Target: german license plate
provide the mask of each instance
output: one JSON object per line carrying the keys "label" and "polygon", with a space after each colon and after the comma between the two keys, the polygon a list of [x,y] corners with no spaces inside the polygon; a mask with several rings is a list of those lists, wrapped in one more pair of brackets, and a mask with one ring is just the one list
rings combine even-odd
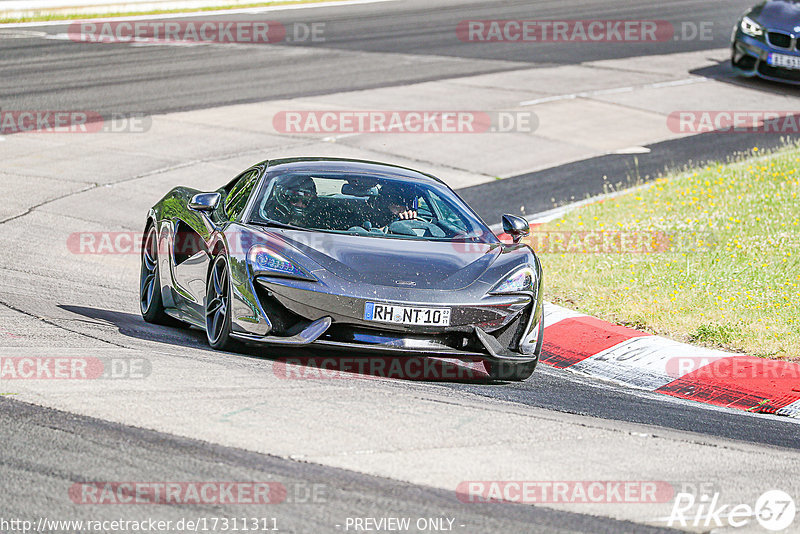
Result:
{"label": "german license plate", "polygon": [[364,316],[364,320],[390,323],[429,326],[449,326],[450,322],[451,308],[439,308],[408,306],[393,304],[367,302],[365,305]]}
{"label": "german license plate", "polygon": [[782,54],[770,53],[767,59],[768,65],[790,69],[800,70],[800,56],[793,56]]}

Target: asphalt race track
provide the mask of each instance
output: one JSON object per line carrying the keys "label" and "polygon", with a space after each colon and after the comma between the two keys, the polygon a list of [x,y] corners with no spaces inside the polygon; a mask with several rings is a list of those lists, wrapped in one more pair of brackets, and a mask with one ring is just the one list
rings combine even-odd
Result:
{"label": "asphalt race track", "polygon": [[[455,490],[464,481],[659,481],[681,491],[701,490],[729,504],[753,504],[766,490],[779,489],[800,498],[800,427],[797,420],[712,407],[621,387],[542,365],[530,380],[518,384],[449,380],[397,380],[354,374],[334,379],[286,380],[274,359],[290,356],[352,358],[352,354],[247,350],[222,354],[207,347],[204,332],[147,325],[138,314],[138,254],[92,256],[64,246],[70,236],[83,231],[141,232],[147,208],[179,182],[214,188],[248,165],[274,155],[328,148],[335,155],[376,154],[405,163],[415,159],[381,141],[369,146],[305,139],[289,142],[244,120],[260,103],[296,99],[330,106],[326,99],[357,90],[352,99],[390,98],[458,79],[464,84],[530,72],[569,72],[602,61],[606,79],[564,78],[589,89],[631,85],[646,96],[651,73],[621,67],[670,55],[699,62],[708,81],[690,86],[679,98],[722,86],[727,100],[769,98],[788,108],[800,102],[797,88],[734,78],[718,55],[729,43],[731,24],[751,2],[544,1],[477,2],[400,0],[269,12],[266,17],[286,24],[325,22],[325,41],[262,46],[141,46],[77,43],[65,38],[66,24],[0,28],[0,109],[88,109],[102,114],[141,112],[153,117],[153,136],[102,137],[13,134],[0,138],[0,178],[6,184],[0,219],[0,357],[49,356],[106,358],[121,362],[144,362],[144,373],[97,381],[0,380],[0,519],[59,520],[164,519],[256,517],[275,520],[280,532],[312,533],[359,531],[348,520],[372,517],[451,518],[454,532],[667,532],[672,502],[550,502],[539,505],[463,503]],[[494,172],[491,152],[476,170],[425,154],[417,160],[455,173],[461,193],[491,225],[503,211],[534,213],[602,192],[608,175],[623,184],[691,163],[719,160],[754,146],[778,146],[780,134],[669,136],[658,134],[634,140],[641,153],[605,149],[565,152],[558,165],[524,163]],[[712,39],[594,45],[539,44],[535,48],[506,43],[464,44],[453,38],[459,20],[516,18],[629,19],[706,22],[713,28]],[[78,504],[69,492],[73,485],[99,481],[271,481],[287,488],[286,503],[257,506],[244,504],[120,505]],[[719,527],[714,532],[767,532],[752,516],[745,528]],[[222,14],[208,19],[255,20],[265,14]],[[679,531],[711,532],[709,525],[676,525]],[[83,527],[48,528],[48,532],[94,531]]]}
{"label": "asphalt race track", "polygon": [[[532,529],[553,532],[608,532],[625,530],[645,533],[668,532],[672,530],[554,510],[509,504],[486,504],[467,508],[453,498],[452,492],[408,484],[378,477],[370,477],[344,470],[297,462],[105,422],[3,400],[0,420],[12,439],[6,442],[2,473],[5,481],[32,481],[45,486],[64,486],[78,480],[116,480],[121,475],[168,481],[190,478],[200,471],[213,480],[229,480],[234,474],[237,479],[256,480],[279,478],[288,489],[287,503],[280,505],[278,526],[284,532],[326,532],[335,524],[344,525],[347,517],[367,516],[383,508],[400,517],[457,517],[459,522],[481,530],[515,532]],[[185,506],[172,507],[167,514],[152,509],[139,513],[177,521],[184,517],[239,517],[251,515],[246,506]],[[6,516],[29,517],[37,504],[47,506],[51,518],[75,516],[73,503],[30,503],[24,506],[12,499],[2,510]],[[121,442],[125,444],[125,469],[109,462],[98,466],[90,458],[113,458],[119,455]],[[43,468],[42,458],[50,458],[54,463],[48,468]],[[80,451],[84,460],[76,462],[75,451]],[[12,493],[15,487],[9,484],[3,492]],[[107,517],[115,518],[116,510]],[[310,497],[313,491],[317,502]]]}
{"label": "asphalt race track", "polygon": [[[5,73],[0,83],[0,99],[7,108],[42,109],[58,104],[61,109],[90,109],[102,112],[134,112],[161,113],[265,100],[331,93],[347,90],[403,85],[413,82],[540,66],[573,64],[600,59],[683,52],[728,46],[733,19],[749,6],[748,0],[723,3],[693,1],[659,5],[641,0],[537,2],[534,12],[529,1],[477,2],[411,0],[338,8],[322,8],[268,13],[268,17],[285,25],[324,22],[324,42],[282,43],[280,47],[149,47],[132,48],[125,44],[97,47],[92,44],[41,38],[3,38],[0,31],[0,65]],[[532,18],[612,19],[621,17],[633,19],[679,21],[702,21],[711,23],[713,40],[669,41],[661,43],[619,43],[564,45],[560,43],[542,43],[534,49],[509,43],[472,43],[467,46],[452,37],[460,20]],[[52,36],[67,32],[68,24],[5,30],[10,33],[43,32]],[[236,14],[205,17],[212,20],[263,20],[264,16]]]}

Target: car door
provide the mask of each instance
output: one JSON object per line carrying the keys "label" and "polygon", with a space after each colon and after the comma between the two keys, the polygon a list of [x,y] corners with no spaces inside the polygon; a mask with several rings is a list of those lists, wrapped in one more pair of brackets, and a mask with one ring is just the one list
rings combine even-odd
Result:
{"label": "car door", "polygon": [[173,262],[177,292],[183,296],[185,301],[185,311],[204,321],[207,275],[211,260],[209,245],[217,225],[223,225],[229,221],[236,220],[246,205],[250,195],[258,181],[261,169],[255,168],[244,172],[219,191],[224,195],[218,208],[210,215],[189,210],[185,217],[187,220],[179,219],[175,221],[175,238],[173,242]]}

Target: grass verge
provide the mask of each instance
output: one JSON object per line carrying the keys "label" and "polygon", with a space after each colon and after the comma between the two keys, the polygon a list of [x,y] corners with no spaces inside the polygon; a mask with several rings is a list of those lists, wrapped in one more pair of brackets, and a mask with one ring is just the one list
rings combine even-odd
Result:
{"label": "grass verge", "polygon": [[618,196],[573,210],[564,217],[533,229],[530,243],[540,256],[545,270],[546,300],[612,321],[682,341],[778,359],[800,360],[800,202],[800,144],[792,144],[765,155],[756,148],[730,162],[666,176]]}

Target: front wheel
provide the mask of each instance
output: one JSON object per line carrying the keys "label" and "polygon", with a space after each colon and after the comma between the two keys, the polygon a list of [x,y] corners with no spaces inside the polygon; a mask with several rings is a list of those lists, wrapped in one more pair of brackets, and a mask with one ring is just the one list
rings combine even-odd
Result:
{"label": "front wheel", "polygon": [[146,322],[164,325],[173,325],[177,322],[165,313],[162,299],[158,263],[158,239],[156,230],[154,226],[150,226],[145,235],[141,256],[140,285],[140,309],[142,316]]}
{"label": "front wheel", "polygon": [[230,337],[231,327],[231,316],[230,279],[227,260],[224,253],[220,253],[214,260],[208,279],[205,309],[207,339],[211,347],[218,350],[233,350],[237,343]]}

